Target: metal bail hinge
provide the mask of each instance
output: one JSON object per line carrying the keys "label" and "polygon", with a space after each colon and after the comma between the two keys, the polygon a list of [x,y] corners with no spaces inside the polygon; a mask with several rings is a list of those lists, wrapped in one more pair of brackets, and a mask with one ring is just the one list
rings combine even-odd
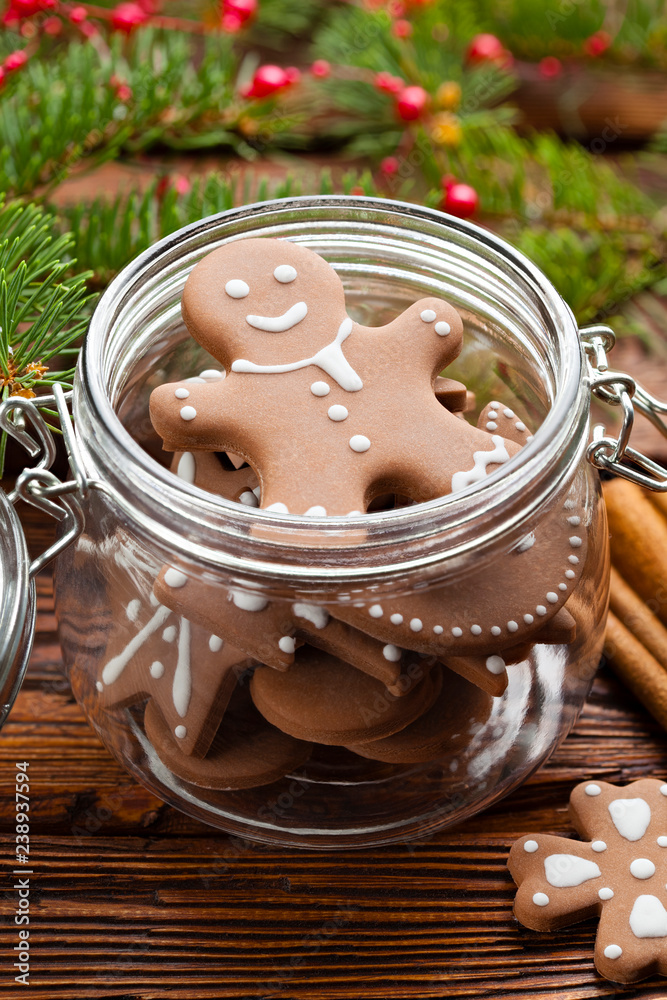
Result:
{"label": "metal bail hinge", "polygon": [[[31,578],[81,534],[84,526],[84,515],[76,496],[85,496],[89,487],[80,458],[78,447],[72,428],[67,397],[60,385],[53,385],[53,396],[30,400],[20,397],[10,397],[0,404],[0,430],[5,431],[25,449],[35,464],[21,473],[8,498],[14,505],[20,498],[55,518],[62,526],[58,538],[54,544],[30,564],[29,574]],[[56,404],[73,479],[62,483],[50,469],[57,454],[52,432],[38,408]],[[25,428],[29,419],[32,433]]]}
{"label": "metal bail hinge", "polygon": [[663,436],[667,437],[667,424],[663,418],[667,413],[667,405],[654,397],[642,387],[627,373],[608,370],[607,354],[614,346],[615,336],[612,330],[605,326],[592,326],[581,330],[580,335],[588,363],[588,377],[591,393],[598,399],[612,406],[620,407],[623,414],[623,423],[617,438],[607,436],[603,425],[595,425],[587,453],[589,461],[598,469],[606,470],[654,491],[667,492],[667,470],[630,446],[630,439],[636,410],[650,420]]}

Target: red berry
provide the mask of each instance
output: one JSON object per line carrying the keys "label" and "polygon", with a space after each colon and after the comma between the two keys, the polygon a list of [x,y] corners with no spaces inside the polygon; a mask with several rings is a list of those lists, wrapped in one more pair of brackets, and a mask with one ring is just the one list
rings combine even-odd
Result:
{"label": "red berry", "polygon": [[398,172],[399,166],[399,162],[397,158],[393,156],[388,156],[383,159],[380,164],[380,171],[387,176],[393,176]]}
{"label": "red berry", "polygon": [[149,15],[138,3],[130,2],[126,2],[118,5],[112,12],[111,24],[113,29],[129,35],[133,30],[142,25],[149,19]]}
{"label": "red berry", "polygon": [[601,55],[610,47],[612,39],[608,32],[601,30],[591,35],[584,43],[584,50],[586,54],[592,57],[596,57]]}
{"label": "red berry", "polygon": [[223,7],[223,16],[226,14],[235,14],[239,19],[243,23],[253,17],[257,10],[257,0],[224,0]]}
{"label": "red berry", "polygon": [[6,57],[3,64],[4,69],[6,73],[10,73],[20,69],[28,62],[28,54],[23,50],[17,50]]}
{"label": "red berry", "polygon": [[172,186],[178,195],[185,195],[190,191],[192,186],[190,180],[183,175],[178,175],[173,179]]}
{"label": "red berry", "polygon": [[410,121],[418,119],[424,110],[428,100],[428,94],[421,86],[409,86],[404,88],[398,97],[396,106],[399,117],[405,121]]}
{"label": "red berry", "polygon": [[511,68],[513,61],[513,56],[503,45],[497,37],[489,33],[484,33],[475,36],[469,45],[466,55],[466,59],[469,64],[480,64],[491,62],[503,69]]}
{"label": "red berry", "polygon": [[365,193],[364,188],[359,185],[355,185],[350,188],[350,195],[359,196],[363,196]]}
{"label": "red berry", "polygon": [[6,74],[4,69],[0,66],[0,88],[3,86],[6,78]]}
{"label": "red berry", "polygon": [[88,14],[86,8],[79,6],[75,6],[69,13],[69,20],[74,24],[78,25],[84,22],[87,18]]}
{"label": "red berry", "polygon": [[444,198],[442,204],[444,211],[460,218],[467,218],[473,215],[477,211],[479,204],[479,198],[475,189],[469,185],[457,182],[448,187]]}
{"label": "red berry", "polygon": [[394,36],[401,39],[409,37],[412,35],[413,29],[412,24],[408,21],[404,19],[399,19],[393,24],[392,31]]}
{"label": "red berry", "polygon": [[117,87],[116,92],[116,96],[120,101],[125,103],[129,101],[132,97],[132,89],[126,84],[122,83]]}
{"label": "red berry", "polygon": [[243,22],[237,14],[232,12],[224,13],[221,20],[221,28],[225,33],[234,34],[241,30]]}
{"label": "red berry", "polygon": [[48,35],[54,37],[58,36],[62,32],[63,26],[61,19],[56,16],[51,16],[44,20],[42,27],[44,32]]}
{"label": "red berry", "polygon": [[297,68],[292,66],[286,68],[285,73],[287,80],[288,84],[294,84],[299,82],[301,77],[301,71]]}
{"label": "red berry", "polygon": [[259,67],[255,72],[251,86],[246,92],[246,96],[261,98],[266,97],[273,94],[289,85],[290,80],[285,70],[277,65],[270,64],[266,64]]}
{"label": "red berry", "polygon": [[560,76],[563,69],[561,61],[557,58],[553,56],[547,56],[540,61],[539,66],[539,71],[541,76],[547,79],[554,78]]}
{"label": "red berry", "polygon": [[374,79],[374,84],[377,89],[381,91],[393,94],[398,94],[404,89],[405,85],[403,80],[385,71],[382,71],[377,73]]}
{"label": "red berry", "polygon": [[311,64],[310,71],[313,76],[319,78],[325,78],[329,76],[331,72],[331,64],[326,60],[322,59],[318,59]]}
{"label": "red berry", "polygon": [[449,190],[453,185],[457,183],[457,180],[455,176],[451,174],[445,174],[441,179],[441,186],[445,192]]}
{"label": "red berry", "polygon": [[402,18],[406,12],[406,6],[403,0],[390,0],[387,4],[387,12],[391,18]]}

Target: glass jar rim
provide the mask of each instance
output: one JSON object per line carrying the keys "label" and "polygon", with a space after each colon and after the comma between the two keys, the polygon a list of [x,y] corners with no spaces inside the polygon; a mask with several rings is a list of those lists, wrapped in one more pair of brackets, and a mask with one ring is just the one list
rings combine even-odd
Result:
{"label": "glass jar rim", "polygon": [[[358,196],[330,195],[277,199],[231,209],[185,227],[147,249],[120,272],[97,304],[80,361],[74,402],[78,425],[91,431],[80,439],[89,473],[142,532],[161,538],[185,562],[193,561],[258,586],[268,577],[316,591],[360,582],[377,584],[449,563],[474,549],[479,553],[504,536],[517,539],[570,474],[583,454],[589,407],[582,391],[583,356],[573,313],[540,269],[503,239],[471,222],[413,204]],[[142,449],[123,426],[115,410],[106,378],[108,338],[121,312],[140,285],[188,254],[204,256],[206,238],[222,241],[269,233],[267,227],[287,226],[292,217],[295,231],[311,217],[336,224],[345,218],[403,232],[408,226],[455,238],[474,256],[496,262],[535,296],[559,360],[558,379],[551,407],[530,443],[473,489],[404,508],[347,518],[309,518],[247,508],[184,484]],[[350,531],[365,529],[365,544],[349,546]],[[332,566],[332,550],[350,556]],[[266,538],[252,531],[259,522],[267,526]],[[474,530],[483,514],[486,526],[482,536]],[[163,523],[169,513],[172,525]]]}

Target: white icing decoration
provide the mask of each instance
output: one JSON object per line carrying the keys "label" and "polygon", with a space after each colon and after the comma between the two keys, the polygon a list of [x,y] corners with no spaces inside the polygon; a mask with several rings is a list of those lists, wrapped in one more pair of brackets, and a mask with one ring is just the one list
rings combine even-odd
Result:
{"label": "white icing decoration", "polygon": [[299,323],[306,317],[308,310],[306,303],[302,301],[296,303],[282,314],[276,317],[262,316],[250,314],[246,316],[246,322],[254,328],[264,332],[279,333],[285,332],[291,329]]}
{"label": "white icing decoration", "polygon": [[179,634],[177,664],[173,679],[172,694],[174,706],[178,714],[183,718],[186,714],[190,703],[192,691],[192,684],[190,666],[190,624],[187,619],[181,618],[181,626]]}
{"label": "white icing decoration", "polygon": [[601,840],[597,840],[591,843],[592,850],[598,853],[604,852],[607,848],[607,844]]}
{"label": "white icing decoration", "polygon": [[184,380],[187,382],[192,383],[205,384],[206,380],[198,376],[194,376],[186,379]]}
{"label": "white icing decoration", "polygon": [[545,906],[549,904],[549,897],[544,893],[540,892],[536,892],[532,898],[534,904],[541,907]]}
{"label": "white icing decoration", "polygon": [[191,421],[196,418],[197,412],[195,408],[191,405],[187,405],[181,408],[180,413],[181,418],[186,421]]}
{"label": "white icing decoration", "polygon": [[490,431],[494,431],[497,430],[498,426],[496,422],[492,420],[488,420],[486,424],[486,429]]}
{"label": "white icing decoration", "polygon": [[558,589],[563,592],[567,591],[567,586],[566,584],[562,582],[558,584]]}
{"label": "white icing decoration", "polygon": [[223,379],[225,377],[225,373],[222,371],[214,369],[206,369],[200,373],[199,377],[207,381],[215,381]]}
{"label": "white icing decoration", "polygon": [[177,468],[177,475],[181,480],[190,484],[194,484],[196,471],[196,462],[193,454],[189,452],[184,452],[179,460]]}
{"label": "white icing decoration", "polygon": [[542,616],[546,615],[547,611],[546,607],[542,605],[538,605],[535,610],[538,615]]}
{"label": "white icing decoration", "polygon": [[572,536],[569,538],[569,542],[572,547],[575,548],[581,547],[582,543],[582,539],[578,536]]}
{"label": "white icing decoration", "polygon": [[150,673],[153,678],[158,679],[162,677],[165,669],[163,664],[159,661],[154,661],[150,667]]}
{"label": "white icing decoration", "polygon": [[568,579],[574,579],[576,575],[576,574],[574,570],[569,570],[569,569],[565,571],[565,577]]}
{"label": "white icing decoration", "polygon": [[386,660],[393,662],[398,662],[401,658],[402,652],[400,648],[392,644],[388,644],[383,647],[383,655]]}
{"label": "white icing decoration", "polygon": [[254,488],[252,492],[254,493],[258,500],[261,498],[261,488],[262,487],[258,486]]}
{"label": "white icing decoration", "polygon": [[349,443],[350,448],[357,453],[361,453],[365,452],[370,448],[371,444],[370,440],[365,435],[355,435],[350,438]]}
{"label": "white icing decoration", "polygon": [[418,632],[422,630],[423,626],[422,621],[418,618],[413,618],[410,622],[410,629],[414,632]]}
{"label": "white icing decoration", "polygon": [[476,636],[481,634],[482,630],[481,626],[477,624],[473,624],[470,628],[470,632],[474,635]]}
{"label": "white icing decoration", "polygon": [[313,356],[296,362],[279,365],[258,365],[244,359],[239,359],[233,362],[231,371],[240,372],[265,373],[282,373],[298,370],[313,365],[319,367],[337,382],[345,391],[357,391],[363,388],[363,383],[361,379],[344,357],[341,345],[349,336],[352,331],[353,323],[352,319],[346,318],[341,324],[334,341],[327,345]]}
{"label": "white icing decoration", "polygon": [[591,783],[586,786],[585,790],[585,794],[592,797],[598,796],[601,792],[600,786],[594,783]]}
{"label": "white icing decoration", "polygon": [[435,324],[435,331],[438,336],[445,336],[449,335],[451,331],[451,327],[446,321],[441,321]]}
{"label": "white icing decoration", "polygon": [[651,810],[649,804],[641,798],[633,799],[617,799],[611,802],[608,807],[610,815],[616,829],[623,838],[631,842],[641,839],[645,834],[651,819]]}
{"label": "white icing decoration", "polygon": [[164,575],[164,583],[169,587],[173,589],[178,589],[183,587],[187,581],[187,576],[183,573],[171,567]]}
{"label": "white icing decoration", "polygon": [[663,796],[667,796],[667,784],[662,784],[664,785],[661,785],[659,790],[660,792]]}
{"label": "white icing decoration", "polygon": [[599,890],[598,894],[599,898],[603,900],[607,900],[613,898],[614,894],[612,889],[608,887],[604,887]]}
{"label": "white icing decoration", "polygon": [[330,390],[330,386],[326,382],[322,381],[317,381],[312,383],[310,389],[312,394],[318,397],[323,397],[329,394]]}
{"label": "white icing decoration", "polygon": [[502,405],[497,401],[491,401],[489,405],[494,408],[498,408]]}
{"label": "white icing decoration", "polygon": [[269,601],[262,596],[248,593],[236,590],[231,590],[229,595],[235,606],[243,610],[251,612],[258,612],[264,609]]}
{"label": "white icing decoration", "polygon": [[296,279],[297,275],[296,269],[292,265],[286,264],[277,266],[273,272],[276,280],[283,284],[290,283]]}
{"label": "white icing decoration", "polygon": [[604,954],[606,958],[612,959],[616,959],[620,957],[623,952],[620,946],[615,944],[611,944],[604,949]]}
{"label": "white icing decoration", "polygon": [[295,650],[295,642],[294,638],[287,636],[282,636],[279,641],[278,644],[281,651],[287,654],[292,654]]}
{"label": "white icing decoration", "polygon": [[528,853],[535,853],[538,849],[538,843],[533,840],[529,840],[524,843],[524,850]]}
{"label": "white icing decoration", "polygon": [[326,609],[316,605],[308,603],[297,602],[292,605],[292,612],[297,617],[305,619],[315,626],[318,630],[326,627],[330,619],[329,613]]}
{"label": "white icing decoration", "polygon": [[515,416],[514,412],[510,409],[506,407],[503,411],[503,412],[506,418],[510,419],[514,417]]}
{"label": "white icing decoration", "polygon": [[523,537],[520,541],[515,547],[516,551],[521,553],[529,550],[535,543],[535,536],[534,532],[530,532],[530,533]]}
{"label": "white icing decoration", "polygon": [[657,844],[661,847],[667,847],[667,836],[659,836],[657,839]]}
{"label": "white icing decoration", "polygon": [[508,631],[512,633],[517,631],[519,627],[517,622],[512,620],[511,620],[507,622],[507,627]]}
{"label": "white icing decoration", "polygon": [[545,875],[550,885],[557,887],[573,887],[578,886],[589,880],[600,876],[601,872],[598,866],[593,862],[570,854],[553,854],[544,859]]}
{"label": "white icing decoration", "polygon": [[104,690],[104,686],[101,681],[97,681],[96,684],[96,688],[98,692],[102,692]]}
{"label": "white icing decoration", "polygon": [[149,598],[150,603],[153,607],[157,607],[159,605],[159,601],[153,592],[150,593]]}
{"label": "white icing decoration", "polygon": [[547,592],[546,597],[548,602],[553,604],[558,602],[558,596],[559,595],[554,592]]}
{"label": "white icing decoration", "polygon": [[383,613],[383,609],[381,605],[376,604],[369,607],[369,615],[373,618],[378,618],[382,617]]}
{"label": "white icing decoration", "polygon": [[436,318],[436,312],[431,309],[425,309],[420,313],[421,318],[425,323],[429,323],[433,322]]}
{"label": "white icing decoration", "polygon": [[177,399],[187,399],[190,395],[190,391],[182,387],[175,390],[174,395]]}
{"label": "white icing decoration", "polygon": [[177,633],[176,626],[171,625],[164,629],[162,635],[162,639],[166,642],[170,644],[175,640]]}
{"label": "white icing decoration", "polygon": [[491,673],[495,675],[501,674],[504,670],[506,665],[504,660],[499,655],[491,655],[486,658],[486,667],[489,671]]}
{"label": "white icing decoration", "polygon": [[239,498],[240,503],[250,507],[256,508],[259,506],[259,502],[254,492],[249,490],[244,490],[241,494]]}
{"label": "white icing decoration", "polygon": [[360,516],[362,512],[358,510],[354,510],[349,512],[348,511],[347,517],[358,516]]}
{"label": "white icing decoration", "polygon": [[655,895],[639,895],[634,903],[629,920],[631,930],[636,938],[660,938],[667,937],[667,911],[660,900]]}
{"label": "white icing decoration", "polygon": [[528,625],[532,624],[534,621],[534,616],[531,614],[526,613],[528,614],[524,614],[523,618],[524,622]]}
{"label": "white icing decoration", "polygon": [[575,565],[579,563],[579,559],[577,556],[571,555],[569,557],[568,555],[568,560],[571,564]]}
{"label": "white icing decoration", "polygon": [[326,516],[326,508],[320,505],[314,505],[305,512],[304,516],[309,517],[321,517]]}
{"label": "white icing decoration", "polygon": [[209,649],[213,652],[217,652],[221,650],[224,645],[224,640],[216,635],[212,634],[209,639]]}
{"label": "white icing decoration", "polygon": [[630,872],[635,878],[643,880],[650,878],[655,874],[655,865],[651,860],[643,858],[639,858],[632,861],[630,865]]}
{"label": "white icing decoration", "polygon": [[495,625],[496,626],[492,626],[490,630],[492,635],[497,636],[501,634],[502,630],[499,626]]}
{"label": "white icing decoration", "polygon": [[245,298],[249,293],[249,285],[244,281],[240,279],[231,279],[226,283],[225,288],[226,294],[235,299]]}
{"label": "white icing decoration", "polygon": [[335,404],[328,408],[328,416],[332,421],[339,422],[345,420],[349,415],[346,407],[339,404]]}
{"label": "white icing decoration", "polygon": [[444,632],[443,626],[439,625],[437,625],[433,627],[433,631],[435,635],[440,635]]}
{"label": "white icing decoration", "polygon": [[515,423],[515,428],[520,432],[525,432],[526,430],[526,426],[523,422],[519,421]]}
{"label": "white icing decoration", "polygon": [[278,513],[289,513],[288,507],[284,503],[280,502],[276,502],[265,508],[266,511]]}
{"label": "white icing decoration", "polygon": [[138,599],[134,599],[127,604],[126,611],[127,618],[134,623],[138,621],[141,605],[141,601]]}
{"label": "white icing decoration", "polygon": [[498,415],[496,410],[489,410],[487,413],[487,419],[494,420],[496,420]]}
{"label": "white icing decoration", "polygon": [[495,449],[488,451],[478,451],[473,454],[474,465],[472,469],[455,473],[452,478],[452,492],[458,492],[479,481],[486,476],[487,466],[491,464],[502,464],[510,458],[504,444],[503,437],[493,434],[491,439]]}
{"label": "white icing decoration", "polygon": [[134,657],[146,640],[162,626],[171,613],[170,609],[160,606],[146,625],[135,635],[122,652],[108,662],[102,670],[102,680],[106,686],[111,684],[118,679],[129,662]]}
{"label": "white icing decoration", "polygon": [[456,638],[457,638],[461,637],[463,633],[461,628],[459,627],[454,627],[451,629],[452,635]]}
{"label": "white icing decoration", "polygon": [[182,739],[187,735],[187,728],[183,725],[178,725],[175,729],[175,734],[177,738]]}
{"label": "white icing decoration", "polygon": [[572,526],[576,527],[580,525],[581,521],[580,517],[576,516],[572,516],[567,518],[567,523]]}
{"label": "white icing decoration", "polygon": [[391,623],[395,625],[399,625],[403,623],[403,615],[395,613],[390,616]]}

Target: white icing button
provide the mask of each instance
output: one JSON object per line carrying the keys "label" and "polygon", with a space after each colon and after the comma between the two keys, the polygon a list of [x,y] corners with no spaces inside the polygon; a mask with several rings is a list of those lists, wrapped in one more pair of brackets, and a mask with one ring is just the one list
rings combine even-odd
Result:
{"label": "white icing button", "polygon": [[667,836],[659,836],[657,839],[657,844],[661,847],[667,847]]}
{"label": "white icing button", "polygon": [[396,662],[400,660],[402,653],[400,648],[392,644],[388,644],[383,647],[383,654],[384,658],[391,662]]}
{"label": "white icing button", "polygon": [[184,399],[189,397],[190,393],[187,389],[181,387],[175,390],[174,394],[176,398],[180,399]]}
{"label": "white icing button", "polygon": [[187,405],[181,408],[180,413],[181,418],[186,421],[190,421],[194,419],[197,415],[197,411],[192,405]]}
{"label": "white icing button", "polygon": [[363,435],[355,435],[350,438],[349,444],[352,450],[358,453],[362,453],[367,451],[371,445],[370,439]]}
{"label": "white icing button", "polygon": [[487,418],[490,420],[496,420],[498,415],[496,410],[489,410],[487,413]]}
{"label": "white icing button", "polygon": [[294,653],[295,649],[295,641],[293,637],[287,636],[283,636],[279,641],[278,645],[281,650],[285,653],[289,654]]}
{"label": "white icing button", "polygon": [[581,521],[580,516],[571,516],[567,518],[567,523],[572,526],[576,527],[580,525]]}
{"label": "white icing button", "polygon": [[503,412],[506,418],[510,419],[514,417],[514,413],[511,409],[507,408],[505,408]]}
{"label": "white icing button", "polygon": [[288,507],[283,503],[277,502],[272,504],[265,508],[267,512],[284,513],[289,513]]}
{"label": "white icing button", "polygon": [[655,864],[648,859],[640,858],[632,861],[630,868],[631,873],[635,878],[644,880],[652,877],[655,873]]}
{"label": "white icing button", "polygon": [[598,894],[599,898],[603,900],[607,900],[613,898],[614,894],[612,889],[608,887],[604,887],[599,890]]}
{"label": "white icing button", "polygon": [[164,629],[162,633],[162,637],[164,641],[168,643],[172,643],[175,639],[177,634],[177,630],[175,626],[171,625]]}
{"label": "white icing button", "polygon": [[199,377],[205,380],[215,381],[223,379],[225,377],[225,373],[221,371],[213,369],[206,369],[200,373]]}
{"label": "white icing button", "polygon": [[526,430],[526,426],[523,422],[519,421],[515,423],[515,427],[518,431],[523,432]]}
{"label": "white icing button", "polygon": [[255,508],[259,506],[259,502],[256,496],[253,491],[247,490],[242,492],[239,498],[240,503]]}
{"label": "white icing button", "polygon": [[567,585],[564,583],[559,583],[558,587],[560,591],[565,592],[567,589]]}
{"label": "white icing button", "polygon": [[507,622],[507,627],[508,631],[512,633],[517,631],[519,627],[517,622],[512,620],[511,620]]}
{"label": "white icing button", "polygon": [[660,788],[660,792],[663,796],[667,796],[667,784],[663,784]]}
{"label": "white icing button", "polygon": [[569,542],[572,547],[575,548],[581,547],[582,543],[582,539],[578,536],[572,536],[569,538]]}
{"label": "white icing button", "polygon": [[541,907],[545,906],[549,904],[549,896],[542,892],[538,892],[533,895],[532,899],[534,904]]}
{"label": "white icing button", "polygon": [[328,411],[328,415],[331,420],[337,422],[345,420],[348,416],[348,411],[346,407],[339,404],[331,406]]}
{"label": "white icing button", "polygon": [[175,728],[175,734],[177,738],[182,739],[186,737],[187,731],[186,726],[180,725]]}
{"label": "white icing button", "polygon": [[546,607],[542,605],[538,605],[537,607],[536,605],[536,611],[538,615],[542,616],[546,615],[547,611]]}
{"label": "white icing button", "polygon": [[558,602],[558,594],[554,592],[548,592],[546,595],[548,602],[553,604]]}
{"label": "white icing button", "polygon": [[461,628],[459,627],[453,627],[451,630],[452,635],[457,638],[461,637],[463,633]]}
{"label": "white icing button", "polygon": [[565,572],[565,576],[567,579],[571,579],[575,578],[576,574],[574,570],[566,570]]}
{"label": "white icing button", "polygon": [[171,588],[176,589],[183,587],[187,583],[187,578],[185,574],[175,569],[171,568],[165,573],[164,580],[165,584]]}
{"label": "white icing button", "polygon": [[604,956],[610,959],[615,959],[619,958],[622,954],[622,948],[615,944],[607,946],[604,950]]}
{"label": "white icing button", "polygon": [[579,559],[577,556],[571,555],[569,557],[568,555],[568,560],[571,564],[576,565],[579,563]]}
{"label": "white icing button", "polygon": [[205,384],[206,380],[198,376],[194,376],[186,379],[185,381],[195,383],[201,384]]}
{"label": "white icing button", "polygon": [[102,682],[98,681],[96,683],[96,687],[98,691],[98,692],[102,692],[104,688],[104,686]]}
{"label": "white icing button", "polygon": [[447,336],[451,332],[451,328],[449,324],[444,321],[441,321],[435,324],[435,332],[440,336]]}
{"label": "white icing button", "polygon": [[491,401],[489,405],[494,408],[498,408],[502,405],[497,401]]}
{"label": "white icing button", "polygon": [[322,381],[316,381],[311,385],[310,389],[312,394],[318,397],[322,397],[327,395],[330,391],[330,386],[326,382]]}
{"label": "white icing button", "polygon": [[403,623],[403,615],[395,613],[390,616],[390,622],[395,625],[399,625]]}
{"label": "white icing button", "polygon": [[490,431],[494,431],[497,430],[498,425],[495,421],[491,420],[489,420],[486,424],[486,429]]}
{"label": "white icing button", "polygon": [[535,853],[538,849],[538,843],[533,840],[529,840],[524,843],[524,850],[528,853]]}
{"label": "white icing button", "polygon": [[431,309],[426,309],[421,312],[421,318],[425,323],[429,323],[433,322],[436,318],[436,312]]}
{"label": "white icing button", "polygon": [[499,655],[492,655],[486,658],[486,666],[489,671],[490,672],[495,675],[501,674],[505,668],[505,661]]}
{"label": "white icing button", "polygon": [[530,614],[525,614],[523,617],[524,622],[529,625],[533,623],[534,621],[534,616]]}
{"label": "white icing button", "polygon": [[286,264],[280,265],[274,270],[274,278],[281,283],[289,283],[295,280],[297,276],[297,271],[293,266]]}
{"label": "white icing button", "polygon": [[370,616],[374,618],[378,618],[382,617],[383,613],[383,609],[381,605],[376,604],[370,607],[369,612]]}
{"label": "white icing button", "polygon": [[592,850],[599,853],[604,851],[608,848],[605,842],[600,840],[596,840],[591,844]]}
{"label": "white icing button", "polygon": [[600,786],[594,783],[591,783],[586,786],[585,790],[585,794],[589,796],[594,797],[600,794],[601,790]]}
{"label": "white icing button", "polygon": [[490,630],[492,635],[496,636],[500,635],[502,631],[500,627],[498,626],[492,626]]}
{"label": "white icing button", "polygon": [[134,599],[128,603],[126,610],[127,618],[133,623],[138,620],[141,606],[141,603],[139,599]]}
{"label": "white icing button", "polygon": [[410,622],[410,629],[415,632],[421,631],[423,627],[422,621],[418,618],[413,618]]}
{"label": "white icing button", "polygon": [[327,515],[326,508],[320,505],[314,505],[305,512],[304,516],[309,517],[323,517]]}
{"label": "white icing button", "polygon": [[151,606],[156,607],[160,604],[156,596],[152,593],[150,595],[149,601],[150,599]]}
{"label": "white icing button", "polygon": [[150,671],[152,678],[158,679],[162,677],[165,669],[163,664],[159,661],[155,661],[151,664]]}
{"label": "white icing button", "polygon": [[433,627],[433,630],[434,634],[438,635],[442,634],[444,630],[442,626],[438,625],[437,625]]}
{"label": "white icing button", "polygon": [[244,281],[240,279],[232,279],[226,283],[225,288],[226,294],[235,299],[245,298],[249,293],[250,290],[248,284]]}
{"label": "white icing button", "polygon": [[470,628],[470,632],[474,635],[476,636],[481,634],[482,632],[482,627],[477,624],[473,624]]}
{"label": "white icing button", "polygon": [[223,647],[224,643],[223,639],[215,635],[211,635],[209,639],[209,649],[213,652],[217,652]]}

